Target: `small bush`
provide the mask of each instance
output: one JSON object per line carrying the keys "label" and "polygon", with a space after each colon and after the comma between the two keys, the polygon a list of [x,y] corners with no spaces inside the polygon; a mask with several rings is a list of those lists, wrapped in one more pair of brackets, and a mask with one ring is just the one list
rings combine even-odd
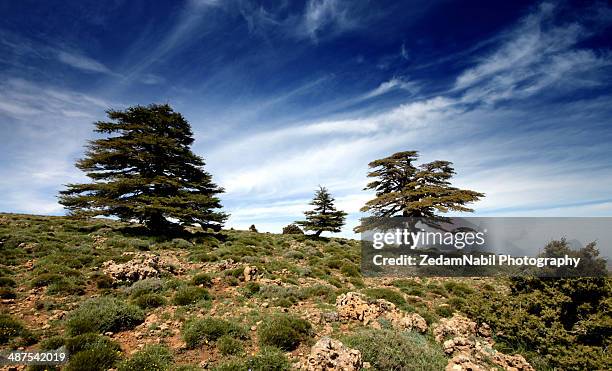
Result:
{"label": "small bush", "polygon": [[12,278],[8,277],[0,277],[0,287],[16,287],[16,283]]}
{"label": "small bush", "polygon": [[240,325],[227,321],[210,317],[202,319],[197,319],[186,322],[182,330],[182,335],[188,348],[194,348],[207,342],[215,341],[224,335],[228,335],[235,338],[244,338],[246,335],[246,330]]}
{"label": "small bush", "polygon": [[224,363],[214,368],[215,371],[241,371],[245,370],[256,371],[285,371],[290,370],[290,364],[284,353],[279,349],[271,347],[264,347],[260,349],[259,353],[245,360],[237,359]]}
{"label": "small bush", "polygon": [[133,328],[144,321],[144,314],[141,309],[136,306],[128,304],[116,298],[104,297],[100,297],[85,301],[81,306],[73,311],[69,316],[67,326],[70,334],[76,335],[90,332],[103,333],[109,331],[114,332]]}
{"label": "small bush", "polygon": [[211,298],[210,294],[205,288],[194,286],[185,286],[178,289],[173,298],[173,303],[177,305],[188,305],[193,304],[201,300],[210,300]]}
{"label": "small bush", "polygon": [[135,298],[133,302],[139,307],[143,309],[156,308],[162,306],[166,304],[166,300],[161,294],[155,293],[145,293]]}
{"label": "small bush", "polygon": [[449,292],[457,296],[461,297],[465,297],[474,293],[474,290],[466,284],[461,282],[449,281],[444,284],[445,289]]}
{"label": "small bush", "polygon": [[5,344],[12,338],[20,336],[25,330],[25,328],[21,322],[9,315],[5,314],[0,314],[0,344]]}
{"label": "small bush", "polygon": [[235,355],[240,353],[243,351],[243,347],[242,343],[238,340],[228,335],[224,335],[219,338],[217,342],[217,346],[219,350],[222,355]]}
{"label": "small bush", "polygon": [[344,262],[340,269],[340,272],[344,275],[348,277],[360,277],[361,275],[360,269],[355,264],[348,262]]}
{"label": "small bush", "polygon": [[447,305],[441,305],[437,307],[436,307],[435,311],[437,315],[441,316],[442,317],[448,318],[452,316],[454,311],[453,310],[451,306]]}
{"label": "small bush", "polygon": [[0,290],[0,298],[3,299],[15,299],[17,296],[13,289],[6,287],[1,287]]}
{"label": "small bush", "polygon": [[116,362],[119,358],[121,353],[121,349],[118,344],[106,337],[95,334],[86,334],[72,337],[66,341],[66,348],[70,356],[69,362],[65,369],[67,371],[103,371],[113,367]]}
{"label": "small bush", "polygon": [[258,283],[254,282],[248,282],[241,291],[242,293],[245,297],[249,298],[256,294],[260,292],[261,288],[261,287]]}
{"label": "small bush", "polygon": [[258,330],[259,339],[261,346],[273,346],[288,351],[294,350],[300,343],[308,338],[311,334],[311,324],[307,321],[298,317],[288,314],[279,314],[266,319],[260,326]]}
{"label": "small bush", "polygon": [[436,344],[432,344],[423,336],[414,332],[400,332],[389,329],[368,329],[360,331],[345,338],[344,342],[347,346],[360,350],[364,361],[370,363],[373,369],[382,370],[403,370],[407,371],[440,370],[446,369],[447,360],[441,348]]}
{"label": "small bush", "polygon": [[290,224],[288,225],[282,229],[282,234],[294,234],[303,235],[304,233],[300,227],[298,225],[294,224]]}
{"label": "small bush", "polygon": [[209,274],[203,273],[198,273],[200,274],[196,274],[193,278],[192,281],[194,285],[201,285],[205,287],[211,287],[212,285],[212,278]]}
{"label": "small bush", "polygon": [[363,291],[367,296],[373,299],[383,299],[388,301],[394,304],[399,307],[404,307],[407,303],[403,296],[398,292],[392,289],[386,288],[371,288]]}
{"label": "small bush", "polygon": [[130,287],[126,289],[126,293],[133,298],[141,295],[145,293],[149,293],[162,291],[164,285],[161,279],[155,278],[148,278],[146,279],[134,282]]}
{"label": "small bush", "polygon": [[102,274],[95,277],[94,280],[98,289],[109,289],[114,287],[114,282],[113,278],[107,275],[103,274]]}
{"label": "small bush", "polygon": [[141,350],[135,353],[131,358],[120,363],[117,369],[119,371],[162,371],[167,370],[170,368],[173,358],[172,354],[169,349],[165,346],[157,344],[151,344],[146,346]]}

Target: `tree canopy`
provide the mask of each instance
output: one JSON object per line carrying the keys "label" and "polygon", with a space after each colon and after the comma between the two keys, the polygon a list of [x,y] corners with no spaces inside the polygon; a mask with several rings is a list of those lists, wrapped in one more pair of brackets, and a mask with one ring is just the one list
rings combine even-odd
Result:
{"label": "tree canopy", "polygon": [[153,230],[160,231],[177,224],[184,225],[198,224],[205,228],[219,229],[227,218],[227,214],[217,211],[221,206],[218,196],[224,190],[212,182],[212,176],[203,169],[204,160],[192,152],[190,147],[194,141],[191,126],[183,116],[168,105],[154,105],[135,106],[122,110],[107,110],[109,121],[99,121],[95,123],[97,133],[105,137],[90,141],[84,158],[76,162],[76,166],[87,174],[93,182],[82,184],[68,184],[67,189],[60,192],[59,201],[75,216],[116,216],[123,220],[137,220]]}
{"label": "tree canopy", "polygon": [[[413,164],[418,158],[418,151],[406,151],[396,153],[388,157],[373,161],[368,165],[372,170],[368,173],[368,177],[377,179],[368,184],[365,189],[375,191],[375,198],[367,202],[361,211],[370,212],[376,217],[421,217],[439,221],[447,219],[436,214],[452,211],[472,212],[473,210],[465,205],[480,199],[484,194],[469,190],[464,190],[451,186],[450,180],[455,173],[451,162],[445,161],[435,161],[418,165]],[[365,231],[363,226],[357,226],[354,231],[359,232]]]}
{"label": "tree canopy", "polygon": [[305,231],[314,231],[316,236],[320,236],[322,232],[327,231],[335,233],[340,231],[345,222],[345,218],[347,214],[343,211],[337,210],[334,205],[334,199],[326,188],[320,186],[319,190],[316,191],[313,199],[309,204],[315,206],[313,210],[303,212],[307,220],[301,221],[297,221],[296,224],[301,225]]}

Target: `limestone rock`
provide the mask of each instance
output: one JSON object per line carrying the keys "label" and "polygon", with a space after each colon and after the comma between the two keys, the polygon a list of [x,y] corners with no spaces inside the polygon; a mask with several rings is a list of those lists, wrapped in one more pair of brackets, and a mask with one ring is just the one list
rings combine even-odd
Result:
{"label": "limestone rock", "polygon": [[103,272],[111,277],[116,282],[126,282],[130,283],[147,278],[158,277],[163,271],[174,273],[174,268],[171,266],[164,263],[159,256],[151,253],[125,253],[130,255],[134,255],[132,259],[125,263],[117,263],[111,260],[103,263],[102,268]]}
{"label": "limestone rock", "polygon": [[301,367],[303,370],[314,371],[341,370],[346,371],[361,370],[364,366],[361,353],[359,350],[352,349],[347,347],[339,341],[326,337],[322,338],[313,346],[305,364]]}
{"label": "limestone rock", "polygon": [[245,266],[243,273],[244,279],[245,282],[254,281],[257,279],[258,270],[257,267],[253,266]]}

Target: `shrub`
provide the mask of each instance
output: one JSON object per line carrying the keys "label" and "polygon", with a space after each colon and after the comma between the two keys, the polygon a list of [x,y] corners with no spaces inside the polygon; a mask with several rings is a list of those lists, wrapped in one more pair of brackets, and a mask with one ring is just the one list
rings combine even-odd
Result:
{"label": "shrub", "polygon": [[474,290],[466,284],[461,282],[449,281],[444,284],[445,289],[449,292],[457,296],[461,297],[465,297],[474,293]]}
{"label": "shrub", "polygon": [[406,305],[406,301],[402,294],[392,289],[386,288],[371,288],[363,291],[367,296],[373,299],[383,299],[388,301],[392,303],[401,308]]}
{"label": "shrub", "polygon": [[139,307],[143,309],[156,308],[162,306],[166,304],[166,300],[161,294],[155,293],[146,293],[136,297],[133,302]]}
{"label": "shrub", "polygon": [[113,278],[107,275],[103,274],[102,274],[95,277],[94,280],[98,289],[108,289],[113,288],[114,284],[114,282]]}
{"label": "shrub", "polygon": [[128,304],[116,298],[104,297],[100,297],[85,301],[81,306],[73,311],[69,316],[67,326],[70,334],[76,335],[90,332],[103,333],[109,331],[114,332],[133,328],[144,321],[144,314],[141,309],[136,306]]}
{"label": "shrub", "polygon": [[5,314],[0,314],[0,344],[5,344],[12,338],[20,336],[25,330],[25,328],[21,322],[9,315]]}
{"label": "shrub", "polygon": [[163,287],[163,281],[157,278],[148,278],[146,279],[134,282],[130,287],[126,289],[126,293],[133,298],[141,295],[145,293],[149,293],[162,291]]}
{"label": "shrub", "polygon": [[247,282],[247,283],[241,291],[244,296],[248,298],[249,298],[256,294],[260,291],[261,287],[258,283],[254,282],[250,281],[252,282]]}
{"label": "shrub", "polygon": [[70,356],[69,362],[65,369],[67,371],[103,371],[113,367],[121,354],[121,350],[118,344],[106,337],[95,334],[85,334],[71,338],[66,341],[66,348]]}
{"label": "shrub", "polygon": [[224,335],[219,338],[217,342],[217,346],[219,350],[222,355],[235,355],[241,353],[243,349],[242,343],[238,340],[234,338],[229,335]]}
{"label": "shrub", "polygon": [[294,224],[290,224],[288,225],[282,229],[282,234],[296,234],[303,235],[304,233],[300,227],[298,225]]}
{"label": "shrub", "polygon": [[454,311],[452,307],[448,305],[441,305],[437,307],[436,307],[435,311],[437,315],[441,316],[442,317],[448,318],[452,316]]}
{"label": "shrub", "polygon": [[194,286],[185,286],[178,289],[173,298],[173,303],[177,305],[188,305],[193,304],[201,300],[209,300],[211,297],[209,293],[205,288]]}
{"label": "shrub", "polygon": [[361,276],[361,273],[359,267],[358,267],[354,264],[350,262],[346,262],[344,263],[343,263],[340,269],[340,272],[344,275],[348,277],[357,277]]}
{"label": "shrub", "polygon": [[0,298],[3,299],[15,299],[17,296],[13,289],[6,287],[0,287]]}
{"label": "shrub", "polygon": [[0,277],[0,287],[16,287],[16,283],[12,278],[8,277]]}
{"label": "shrub", "polygon": [[205,273],[198,273],[200,274],[196,274],[193,278],[192,281],[194,285],[201,285],[207,287],[211,287],[212,285],[212,278],[209,274]]}
{"label": "shrub", "polygon": [[206,342],[215,341],[224,335],[228,335],[235,338],[242,338],[246,337],[246,332],[244,328],[237,324],[224,320],[223,320],[210,317],[202,319],[196,319],[186,322],[182,330],[182,336],[186,343],[187,347],[192,348],[196,347]]}
{"label": "shrub", "polygon": [[215,371],[241,371],[245,370],[256,371],[285,371],[290,370],[290,364],[284,353],[279,349],[271,347],[263,347],[257,354],[244,360],[236,359],[222,364],[214,368]]}
{"label": "shrub", "polygon": [[120,363],[117,369],[119,371],[161,371],[169,369],[173,359],[172,352],[165,346],[157,344],[151,344],[146,346],[141,350],[135,353],[131,358]]}
{"label": "shrub", "polygon": [[401,332],[389,329],[369,329],[360,331],[345,338],[344,342],[347,346],[360,350],[364,361],[370,363],[373,369],[382,370],[404,370],[408,371],[435,370],[444,370],[447,364],[447,360],[441,348],[436,344],[432,344],[423,336],[414,332]]}
{"label": "shrub", "polygon": [[305,320],[290,314],[278,314],[268,318],[260,325],[258,331],[259,341],[262,346],[273,346],[288,351],[294,350],[299,344],[310,336],[311,332],[311,324]]}

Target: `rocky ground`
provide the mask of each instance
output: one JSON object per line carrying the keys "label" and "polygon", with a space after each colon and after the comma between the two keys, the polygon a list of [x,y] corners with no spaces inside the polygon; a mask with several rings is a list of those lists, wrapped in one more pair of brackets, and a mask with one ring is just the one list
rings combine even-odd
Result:
{"label": "rocky ground", "polygon": [[[0,214],[0,277],[2,302],[0,310],[0,343],[3,350],[69,349],[71,357],[66,370],[149,370],[250,369],[355,370],[365,369],[430,370],[534,370],[523,356],[496,351],[495,334],[486,323],[475,323],[460,310],[475,292],[507,290],[502,282],[491,279],[399,278],[365,278],[360,275],[358,241],[333,238],[314,239],[303,235],[284,235],[228,230],[216,235],[196,231],[180,236],[161,238],[147,235],[139,228],[107,220],[80,221],[57,217]],[[25,367],[12,365],[2,368],[21,370]]]}

